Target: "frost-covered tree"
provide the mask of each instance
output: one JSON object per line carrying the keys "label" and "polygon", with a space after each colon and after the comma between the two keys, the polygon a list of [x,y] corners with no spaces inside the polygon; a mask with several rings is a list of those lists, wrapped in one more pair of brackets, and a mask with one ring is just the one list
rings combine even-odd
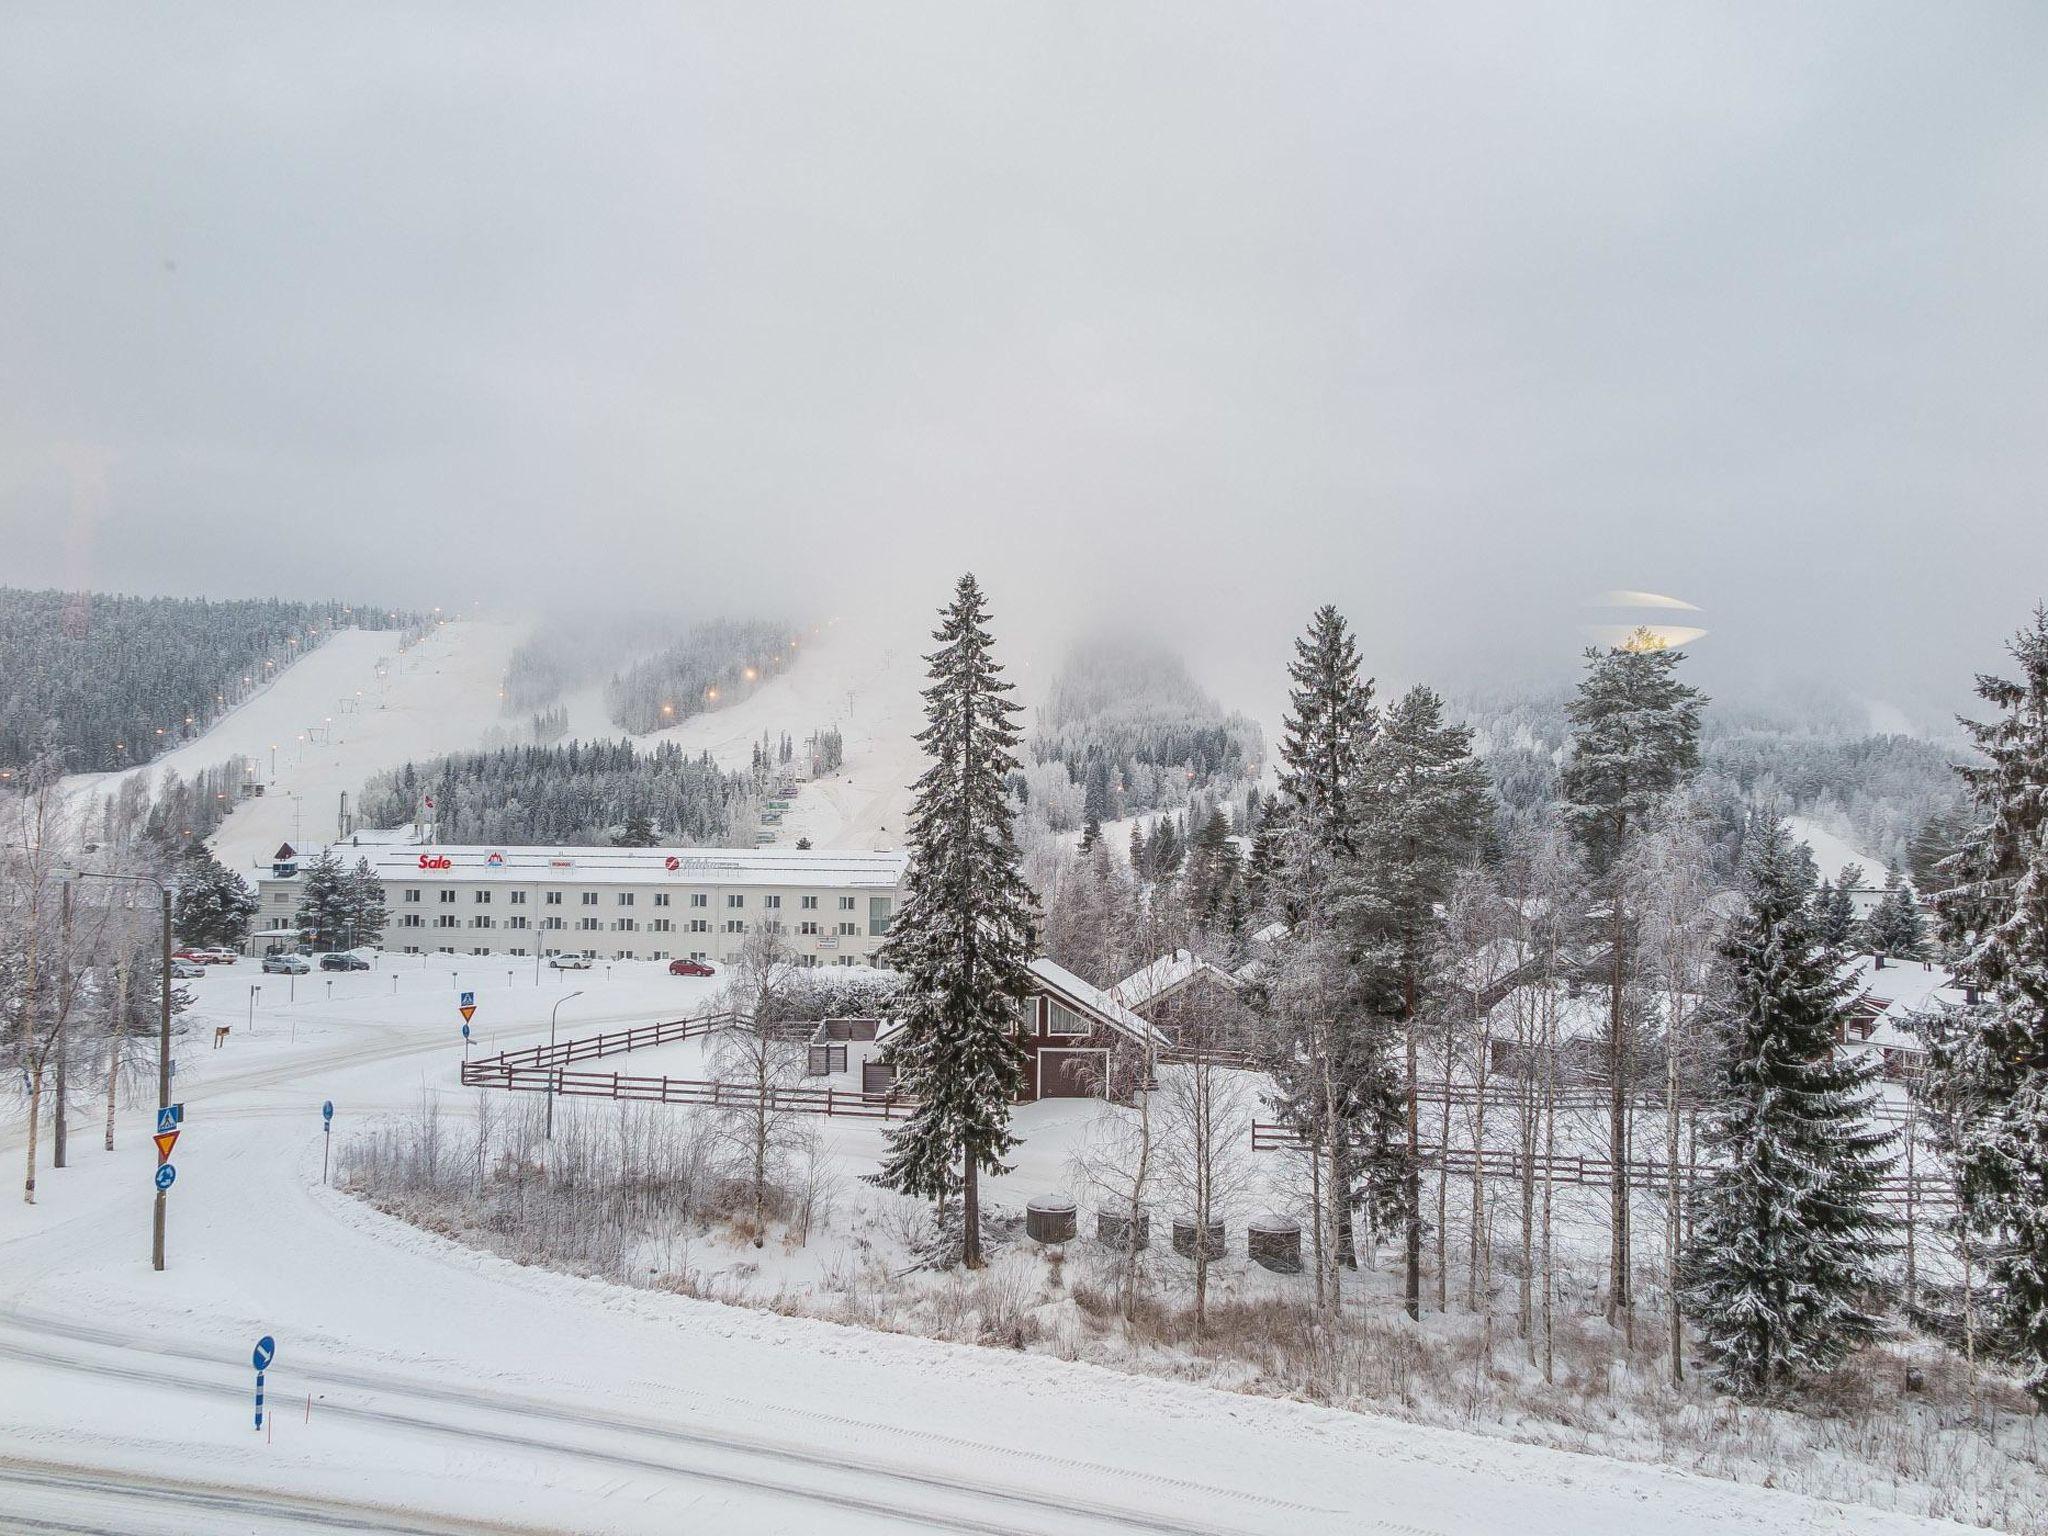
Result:
{"label": "frost-covered tree", "polygon": [[1589,648],[1586,672],[1566,712],[1572,731],[1571,755],[1559,780],[1567,817],[1586,849],[1590,870],[1608,905],[1609,1071],[1609,1154],[1616,1170],[1611,1196],[1609,1325],[1632,1315],[1629,1230],[1627,1104],[1631,1070],[1625,1000],[1629,922],[1621,875],[1627,850],[1654,807],[1697,767],[1702,694],[1676,679],[1683,652],[1659,647],[1644,631],[1627,644],[1605,650]]}
{"label": "frost-covered tree", "polygon": [[652,818],[644,811],[635,811],[628,814],[621,829],[614,838],[615,846],[639,848],[655,847],[658,839]]}
{"label": "frost-covered tree", "polygon": [[994,657],[983,592],[971,574],[962,577],[936,631],[925,697],[928,723],[918,738],[931,764],[917,782],[911,815],[906,896],[878,962],[905,977],[896,1005],[901,1026],[885,1052],[901,1091],[918,1102],[911,1119],[895,1132],[878,1182],[904,1193],[942,1200],[957,1187],[963,1193],[963,1265],[982,1265],[977,1174],[1006,1172],[1002,1158],[1016,1144],[1009,1130],[1011,1108],[1024,1082],[1024,1060],[1017,1033],[1027,997],[1037,914],[1031,891],[1021,877],[1005,778],[1017,765],[1017,705]]}
{"label": "frost-covered tree", "polygon": [[1864,926],[1865,938],[1874,952],[1916,960],[1922,956],[1925,942],[1925,925],[1912,887],[1896,866],[1889,871],[1881,901],[1866,920]]}
{"label": "frost-covered tree", "polygon": [[314,946],[324,951],[342,947],[351,928],[354,894],[348,874],[331,848],[323,850],[305,865],[301,878],[300,897],[295,916],[298,927],[311,933]]}
{"label": "frost-covered tree", "polygon": [[1345,620],[1333,605],[1324,605],[1314,613],[1307,633],[1295,642],[1295,660],[1289,665],[1290,693],[1280,752],[1280,815],[1304,832],[1311,846],[1327,854],[1354,852],[1357,822],[1352,803],[1363,756],[1376,728],[1372,679],[1360,680],[1360,655]]}
{"label": "frost-covered tree", "polygon": [[1826,1370],[1879,1333],[1882,1319],[1871,1308],[1893,1224],[1876,1203],[1895,1135],[1871,1124],[1878,1068],[1835,1051],[1850,992],[1835,950],[1814,927],[1783,825],[1770,825],[1751,838],[1749,905],[1725,939],[1715,1021],[1720,1034],[1715,1106],[1707,1128],[1718,1163],[1697,1198],[1695,1235],[1687,1251],[1686,1303],[1719,1381],[1744,1396],[1766,1395]]}
{"label": "frost-covered tree", "polygon": [[352,948],[377,942],[389,921],[384,885],[365,857],[359,857],[355,866],[345,877],[342,938],[344,947]]}
{"label": "frost-covered tree", "polygon": [[246,882],[203,848],[195,849],[180,871],[176,907],[176,934],[181,943],[192,946],[239,948],[246,940],[259,903]]}
{"label": "frost-covered tree", "polygon": [[2020,670],[2016,680],[1980,675],[1976,692],[2000,713],[1987,722],[1964,721],[1982,760],[1959,768],[1980,819],[1946,867],[1956,883],[1937,897],[1941,931],[1962,974],[1989,994],[1982,1006],[1965,1010],[1932,1043],[1933,1092],[1955,1110],[1950,1147],[1962,1207],[1961,1230],[1985,1264],[1986,1333],[2001,1337],[2023,1363],[2035,1399],[2048,1406],[2048,609],[2037,608],[2032,622],[2008,647]]}
{"label": "frost-covered tree", "polygon": [[[1422,1229],[1417,1092],[1419,1034],[1426,1006],[1439,990],[1446,956],[1442,954],[1443,913],[1461,866],[1473,856],[1493,810],[1486,772],[1472,755],[1470,728],[1445,721],[1440,697],[1417,685],[1387,710],[1362,758],[1353,796],[1355,856],[1335,882],[1338,919],[1359,971],[1364,993],[1392,1011],[1392,1025],[1406,1043],[1406,1155],[1401,1181],[1406,1247],[1406,1304],[1411,1318],[1420,1316]],[[1393,1171],[1367,1170],[1383,1179]]]}

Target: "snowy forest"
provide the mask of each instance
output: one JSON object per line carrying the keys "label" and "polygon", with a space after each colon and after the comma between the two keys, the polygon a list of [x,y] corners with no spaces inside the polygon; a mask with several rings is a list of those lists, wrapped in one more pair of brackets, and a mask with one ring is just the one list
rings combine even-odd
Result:
{"label": "snowy forest", "polygon": [[1021,836],[1028,846],[1042,833],[1060,833],[1151,812],[1237,796],[1255,782],[1264,762],[1259,727],[1246,716],[1228,713],[1194,681],[1181,657],[1154,642],[1130,637],[1099,637],[1074,646],[1067,654],[1030,735],[1027,758],[1009,778],[1009,791],[1021,810]]}
{"label": "snowy forest", "polygon": [[694,624],[684,635],[652,655],[629,665],[612,677],[604,692],[611,722],[634,735],[654,731],[688,717],[738,701],[794,660],[802,638],[789,626],[773,622],[720,620]]}
{"label": "snowy forest", "polygon": [[412,629],[423,623],[419,615],[371,606],[287,601],[159,598],[0,588],[0,768],[18,768],[48,749],[60,752],[67,772],[100,772],[135,766],[194,736],[339,628]]}
{"label": "snowy forest", "polygon": [[767,769],[726,773],[707,754],[692,756],[668,741],[645,747],[621,740],[527,746],[448,756],[377,775],[365,785],[359,806],[366,825],[389,826],[413,822],[426,795],[434,796],[435,838],[450,843],[582,845],[615,842],[632,826],[645,829],[645,840],[702,846],[723,846],[750,820]]}

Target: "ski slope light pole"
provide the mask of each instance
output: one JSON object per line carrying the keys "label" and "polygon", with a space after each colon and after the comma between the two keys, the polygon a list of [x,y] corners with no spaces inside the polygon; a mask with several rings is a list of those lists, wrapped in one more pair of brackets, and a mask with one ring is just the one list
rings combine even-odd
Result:
{"label": "ski slope light pole", "polygon": [[582,995],[580,989],[557,1000],[551,1011],[550,1040],[550,1077],[548,1081],[545,1138],[552,1140],[553,1101],[555,1096],[556,1068],[551,1054],[556,1042],[556,1025],[560,1006],[565,1002]]}

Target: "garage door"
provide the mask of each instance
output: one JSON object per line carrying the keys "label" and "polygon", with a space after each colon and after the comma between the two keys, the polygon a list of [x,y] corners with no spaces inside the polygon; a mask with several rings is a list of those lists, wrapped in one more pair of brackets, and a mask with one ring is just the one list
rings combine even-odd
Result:
{"label": "garage door", "polygon": [[1107,1052],[1092,1050],[1042,1050],[1038,1057],[1041,1098],[1085,1097],[1101,1096],[1103,1090],[1102,1081],[1106,1066]]}

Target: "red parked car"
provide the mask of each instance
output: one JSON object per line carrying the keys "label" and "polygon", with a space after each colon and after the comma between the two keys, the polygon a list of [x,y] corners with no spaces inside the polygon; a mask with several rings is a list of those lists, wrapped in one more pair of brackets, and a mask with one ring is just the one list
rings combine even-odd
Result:
{"label": "red parked car", "polygon": [[700,977],[708,977],[715,974],[714,968],[705,962],[684,958],[671,960],[669,967],[669,974],[677,976]]}

